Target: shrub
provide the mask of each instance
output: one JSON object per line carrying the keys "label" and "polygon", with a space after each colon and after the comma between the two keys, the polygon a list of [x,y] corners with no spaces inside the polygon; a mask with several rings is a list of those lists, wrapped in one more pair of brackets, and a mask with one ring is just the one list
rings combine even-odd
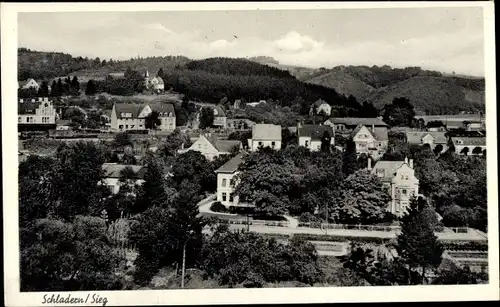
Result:
{"label": "shrub", "polygon": [[214,212],[225,213],[229,212],[228,211],[227,209],[221,202],[217,201],[218,202],[214,202],[210,207],[210,210]]}
{"label": "shrub", "polygon": [[305,212],[300,215],[299,220],[300,222],[309,223],[314,222],[318,222],[318,218],[314,215],[309,212]]}
{"label": "shrub", "polygon": [[344,242],[348,242],[371,243],[382,244],[386,243],[391,240],[387,238],[369,237],[357,237],[337,236],[327,235],[299,234],[294,234],[293,237],[298,238],[309,241],[327,241]]}

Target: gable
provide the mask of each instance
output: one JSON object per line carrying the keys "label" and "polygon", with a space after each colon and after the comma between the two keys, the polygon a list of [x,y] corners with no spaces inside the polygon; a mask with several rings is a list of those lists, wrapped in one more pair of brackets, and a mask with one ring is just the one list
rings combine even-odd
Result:
{"label": "gable", "polygon": [[141,111],[138,116],[138,118],[144,118],[148,116],[152,111],[150,106],[148,105],[146,105]]}
{"label": "gable", "polygon": [[204,152],[209,151],[213,151],[218,152],[218,151],[215,147],[204,135],[200,135],[200,137],[194,142],[190,148],[192,150],[202,151]]}
{"label": "gable", "polygon": [[432,142],[434,141],[434,137],[432,135],[428,134],[424,135],[422,138],[422,142]]}
{"label": "gable", "polygon": [[360,141],[364,141],[368,140],[375,141],[375,139],[371,133],[367,128],[366,126],[361,126],[359,130],[354,136],[353,138],[356,142],[356,140]]}

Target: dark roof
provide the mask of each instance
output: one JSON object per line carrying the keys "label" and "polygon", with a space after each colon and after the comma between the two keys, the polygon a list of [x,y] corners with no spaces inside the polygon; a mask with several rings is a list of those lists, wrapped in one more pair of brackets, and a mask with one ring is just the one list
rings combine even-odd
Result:
{"label": "dark roof", "polygon": [[347,126],[357,126],[360,124],[367,126],[389,126],[379,118],[357,118],[347,117],[345,118],[331,118],[327,120],[331,122],[331,123],[336,124],[343,124]]}
{"label": "dark roof", "polygon": [[422,143],[422,139],[427,135],[431,135],[434,139],[434,143],[439,144],[445,144],[447,143],[447,139],[445,135],[445,132],[435,131],[412,131],[410,132],[406,132],[406,138],[408,143],[416,144],[420,144]]}
{"label": "dark roof", "polygon": [[146,167],[139,165],[129,165],[113,163],[105,163],[101,166],[105,173],[104,177],[107,178],[120,178],[121,171],[128,167],[132,169],[135,173],[136,175],[136,179],[143,179],[144,175],[146,171]]}
{"label": "dark roof", "polygon": [[18,103],[18,114],[35,114],[36,110],[39,106],[40,102],[33,102],[29,101],[31,102],[26,102]]}
{"label": "dark roof", "polygon": [[244,162],[243,161],[242,154],[238,154],[230,160],[215,171],[217,173],[233,173],[237,171],[240,164]]}
{"label": "dark roof", "polygon": [[214,134],[210,134],[212,135],[204,135],[205,138],[220,152],[230,152],[233,147],[238,146],[236,147],[241,147],[241,141],[237,140],[221,140]]}
{"label": "dark roof", "polygon": [[139,115],[144,106],[140,104],[116,103],[114,106],[116,113],[117,118],[122,118],[121,114],[124,113],[131,113],[132,117],[130,118],[137,118]]}
{"label": "dark roof", "polygon": [[154,104],[149,104],[149,105],[153,111],[156,111],[160,113],[173,113],[175,117],[175,110],[173,105],[169,103],[156,103]]}
{"label": "dark roof", "polygon": [[405,165],[405,161],[378,161],[373,168],[371,172],[372,174],[376,174],[376,170],[383,169],[384,171],[384,177],[381,178],[381,181],[391,181],[395,174],[398,168],[399,169],[404,163]]}
{"label": "dark roof", "polygon": [[60,119],[56,121],[56,124],[61,126],[65,126],[70,124],[71,122],[71,120],[64,120]]}
{"label": "dark roof", "polygon": [[333,128],[329,126],[325,125],[303,125],[300,127],[298,127],[298,132],[297,132],[299,137],[305,136],[306,137],[311,137],[311,140],[321,140],[325,131],[328,132],[331,137],[335,137],[334,136]]}

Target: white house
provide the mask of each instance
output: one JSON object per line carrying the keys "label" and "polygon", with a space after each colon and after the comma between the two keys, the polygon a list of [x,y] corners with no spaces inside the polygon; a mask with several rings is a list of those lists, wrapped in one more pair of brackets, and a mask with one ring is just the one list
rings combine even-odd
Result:
{"label": "white house", "polygon": [[439,146],[443,149],[439,152],[443,152],[447,150],[447,145],[448,141],[444,131],[408,131],[405,133],[406,137],[406,141],[411,144],[419,145],[423,145],[428,144],[432,150]]}
{"label": "white house", "polygon": [[312,114],[315,108],[316,110],[316,114],[323,114],[329,116],[331,115],[331,107],[328,103],[321,99],[319,99],[311,106],[310,113]]}
{"label": "white house", "polygon": [[54,107],[52,102],[46,97],[45,98],[31,99],[19,99],[18,104],[18,125],[30,125],[34,124],[47,125],[55,125],[56,121],[56,111]]}
{"label": "white house", "polygon": [[214,116],[213,126],[223,128],[227,128],[227,118],[226,114],[224,110],[221,106],[215,105],[203,104],[199,111],[196,115],[196,120],[192,128],[197,129],[199,125],[199,119],[201,112],[202,108],[208,108],[212,109]]}
{"label": "white house", "polygon": [[176,120],[174,106],[168,103],[143,104],[114,103],[111,115],[111,129],[115,131],[140,130],[146,129],[146,118],[154,111],[158,112],[160,121],[161,122],[157,129],[163,131],[173,131],[176,127]]}
{"label": "white house", "polygon": [[419,196],[419,180],[416,178],[413,166],[413,160],[405,158],[405,161],[378,161],[372,169],[371,166],[371,159],[368,159],[368,169],[381,180],[385,188],[387,188],[391,199],[388,209],[391,213],[400,216],[406,212],[410,202],[411,198]]}
{"label": "white house", "polygon": [[330,126],[335,129],[335,133],[349,133],[353,131],[357,127],[361,124],[368,127],[372,127],[376,130],[387,133],[388,125],[379,118],[361,118],[353,117],[339,118],[337,117],[335,118],[331,117],[323,123]]}
{"label": "white house", "polygon": [[27,80],[18,82],[18,88],[23,89],[30,89],[38,90],[40,86],[33,78],[28,78]]}
{"label": "white house", "polygon": [[137,185],[141,185],[144,181],[144,175],[146,171],[146,167],[138,165],[127,165],[115,163],[105,163],[101,166],[105,174],[104,175],[103,184],[108,187],[113,194],[117,194],[119,192],[120,188],[123,183],[120,182],[121,174],[124,169],[129,168],[135,173],[135,176],[128,180],[132,180]]}
{"label": "white house", "polygon": [[453,145],[457,154],[472,155],[479,155],[483,154],[484,150],[486,150],[486,137],[451,137],[451,142]]}
{"label": "white house", "polygon": [[221,155],[230,154],[232,150],[236,148],[238,151],[242,149],[241,141],[235,140],[221,140],[214,134],[209,133],[205,134],[202,134],[190,147],[185,149],[183,148],[178,151],[181,154],[191,150],[200,152],[202,154],[209,160],[212,160]]}
{"label": "white house", "polygon": [[365,154],[373,156],[375,158],[377,158],[384,154],[387,149],[388,145],[388,135],[387,130],[378,130],[373,126],[369,128],[361,124],[359,124],[350,135],[356,145],[356,150],[357,154]]}
{"label": "white house", "polygon": [[216,199],[228,208],[232,206],[237,207],[252,207],[253,205],[246,203],[239,203],[239,197],[233,193],[235,188],[237,184],[235,176],[239,173],[238,168],[243,162],[243,158],[241,154],[234,157],[215,171],[217,174],[217,197]]}
{"label": "white house", "polygon": [[163,92],[164,90],[164,82],[162,78],[158,76],[152,77],[149,76],[149,74],[148,69],[145,74],[145,78],[144,81],[146,88],[147,88],[156,92]]}
{"label": "white house", "polygon": [[330,142],[331,146],[334,146],[335,140],[333,128],[329,126],[323,125],[306,125],[298,124],[297,130],[298,142],[299,146],[303,146],[310,149],[312,151],[317,151],[321,150],[321,143],[323,137],[326,132],[330,138]]}
{"label": "white house", "polygon": [[282,141],[281,126],[277,125],[269,124],[257,124],[252,127],[252,138],[248,140],[248,146],[250,151],[257,151],[261,147],[269,147],[273,149],[280,150]]}

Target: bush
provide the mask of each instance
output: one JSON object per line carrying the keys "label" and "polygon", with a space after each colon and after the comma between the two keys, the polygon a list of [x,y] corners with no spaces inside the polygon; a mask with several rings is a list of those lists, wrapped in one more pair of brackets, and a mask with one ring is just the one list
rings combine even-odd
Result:
{"label": "bush", "polygon": [[347,242],[370,243],[382,244],[387,243],[391,240],[387,238],[369,237],[353,237],[341,236],[323,235],[301,234],[294,234],[293,237],[295,238],[299,238],[303,240],[312,241],[326,241],[343,242]]}
{"label": "bush", "polygon": [[299,220],[300,222],[309,223],[314,222],[318,222],[318,218],[314,215],[309,212],[305,212],[300,215]]}
{"label": "bush", "polygon": [[210,207],[210,210],[214,212],[225,213],[229,212],[228,211],[227,209],[221,202],[217,201],[218,202],[214,202]]}

